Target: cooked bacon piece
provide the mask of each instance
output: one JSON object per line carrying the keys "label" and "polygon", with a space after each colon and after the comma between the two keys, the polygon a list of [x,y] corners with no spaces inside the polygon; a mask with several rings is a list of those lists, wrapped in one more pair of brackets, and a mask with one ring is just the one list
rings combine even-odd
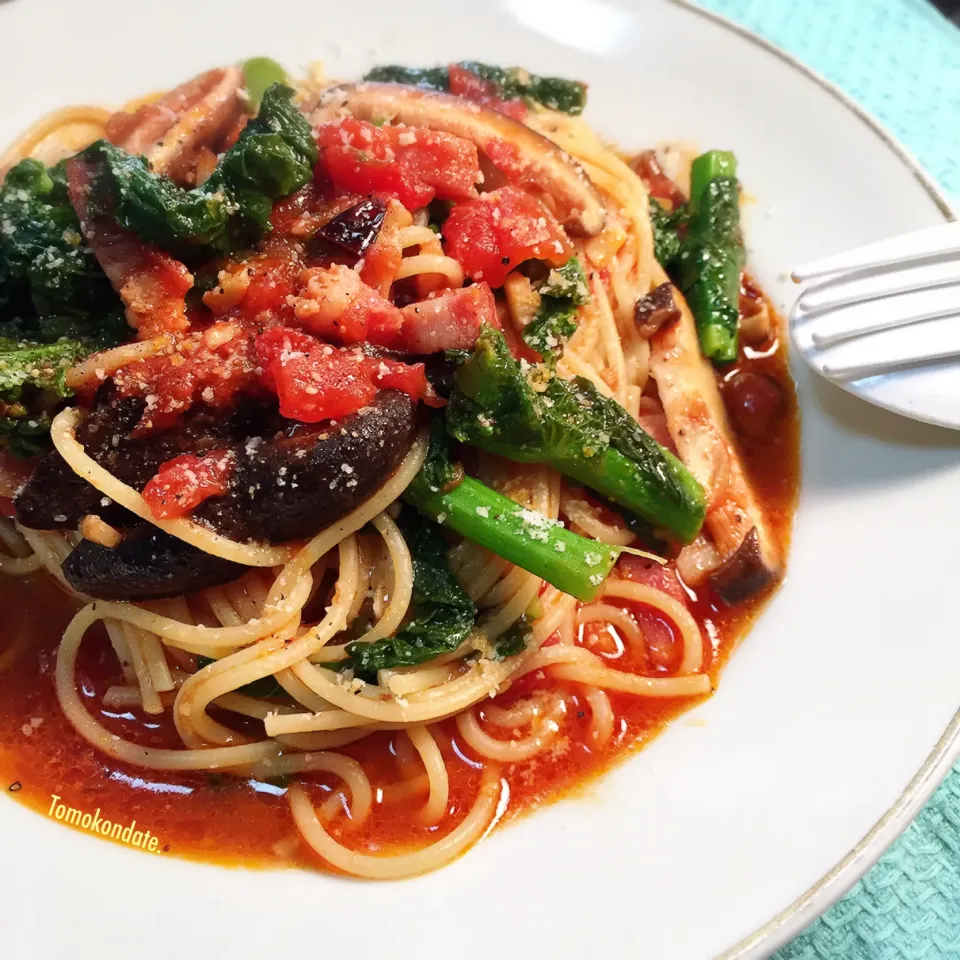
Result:
{"label": "cooked bacon piece", "polygon": [[339,345],[368,343],[411,354],[428,354],[450,349],[468,349],[472,347],[482,324],[499,325],[494,298],[489,286],[483,283],[434,295],[400,309],[366,285],[356,271],[344,265],[335,264],[329,267],[308,269],[301,275],[305,285],[300,296],[294,300],[296,321],[304,329],[316,336]]}
{"label": "cooked bacon piece", "polygon": [[208,498],[225,494],[229,488],[229,480],[235,465],[234,457],[228,450],[220,450],[201,456],[186,454],[174,458],[161,464],[158,472],[145,486],[142,495],[154,516],[160,519],[172,519],[187,516],[201,503]]}
{"label": "cooked bacon piece", "polygon": [[83,232],[98,261],[125,305],[127,321],[138,333],[139,339],[149,339],[161,333],[183,331],[189,326],[185,311],[185,294],[193,286],[193,278],[184,265],[156,247],[147,244],[104,218],[88,218],[88,204],[91,176],[88,164],[74,157],[67,164],[68,190],[71,202],[80,220]]}
{"label": "cooked bacon piece", "polygon": [[[627,602],[623,604],[642,630],[647,669],[672,673],[679,668],[683,654],[683,646],[671,625],[655,610],[635,602]],[[623,554],[618,562],[618,570],[623,577],[664,592],[684,606],[688,606],[689,599],[678,577],[673,564],[661,564],[646,558]]]}
{"label": "cooked bacon piece", "polygon": [[623,553],[618,562],[618,570],[626,578],[635,582],[641,583],[666,593],[674,599],[686,605],[688,598],[678,578],[674,567],[670,564],[662,564],[648,558]]}
{"label": "cooked bacon piece", "polygon": [[319,168],[325,171],[336,190],[362,194],[375,193],[381,197],[398,199],[408,209],[423,207],[434,198],[456,200],[477,196],[475,184],[480,178],[479,162],[476,148],[471,142],[444,132],[398,126],[378,126],[355,117],[345,116],[320,124],[314,132],[320,151]]}
{"label": "cooked bacon piece", "polygon": [[676,321],[681,314],[673,295],[673,287],[671,283],[662,283],[636,302],[634,313],[634,317],[639,335],[648,339],[656,333],[664,324]]}
{"label": "cooked bacon piece", "polygon": [[115,234],[98,225],[96,229],[96,239],[88,238],[103,269],[113,283],[126,307],[127,320],[137,331],[138,339],[150,339],[160,334],[185,330],[189,325],[185,310],[185,295],[193,284],[193,278],[185,266],[160,249],[143,244],[131,235],[119,230]]}
{"label": "cooked bacon piece", "polygon": [[409,354],[429,354],[451,349],[472,349],[482,324],[500,327],[493,293],[485,282],[461,289],[445,291],[418,302],[410,304],[402,309],[403,323],[398,340],[393,346]]}
{"label": "cooked bacon piece", "polygon": [[328,268],[316,268],[305,271],[302,276],[305,286],[301,295],[295,302],[295,315],[298,323],[305,329],[319,337],[344,345],[368,342],[384,345],[392,344],[400,334],[403,318],[400,309],[365,284],[358,273],[349,267],[335,264]]}
{"label": "cooked bacon piece", "polygon": [[347,113],[367,121],[385,118],[414,127],[449,133],[474,143],[487,156],[492,143],[503,153],[503,141],[515,147],[514,162],[520,174],[552,198],[560,211],[559,218],[568,229],[580,235],[593,236],[602,231],[605,220],[605,209],[599,194],[581,167],[551,141],[514,119],[456,96],[398,84],[366,82],[339,86],[324,92],[311,115],[311,121],[316,124]]}
{"label": "cooked bacon piece", "polygon": [[[772,580],[781,575],[783,559],[772,531],[746,476],[727,416],[713,369],[700,350],[693,318],[681,295],[674,293],[681,311],[679,319],[662,327],[651,340],[650,370],[655,380],[670,432],[681,458],[704,488],[707,496],[706,526],[723,561],[729,560],[738,550],[751,529],[756,529],[757,556]],[[759,579],[751,574],[751,584]]]}
{"label": "cooked bacon piece", "polygon": [[476,280],[483,280],[493,287],[500,287],[509,273],[527,259],[541,259],[555,266],[562,266],[573,254],[572,244],[555,218],[539,201],[518,187],[507,186],[472,201],[456,204],[441,228],[447,244],[447,253],[461,263],[466,274]]}
{"label": "cooked bacon piece", "polygon": [[634,161],[633,165],[636,172],[644,182],[650,195],[659,200],[667,200],[675,208],[685,203],[687,198],[675,183],[663,172],[655,151],[649,149],[639,154]]}
{"label": "cooked bacon piece", "polygon": [[235,66],[210,70],[182,84],[151,103],[144,104],[132,113],[117,112],[107,122],[106,133],[109,140],[133,154],[146,156],[154,172],[162,173],[179,181],[189,180],[202,156],[214,145],[220,146],[226,132],[236,124],[243,111],[244,104],[240,97],[243,81],[242,71]]}

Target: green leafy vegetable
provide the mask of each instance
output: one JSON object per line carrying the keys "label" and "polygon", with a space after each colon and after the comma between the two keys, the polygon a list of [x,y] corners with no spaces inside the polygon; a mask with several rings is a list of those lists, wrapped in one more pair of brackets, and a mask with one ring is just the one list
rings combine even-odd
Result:
{"label": "green leafy vegetable", "polygon": [[493,646],[493,659],[499,661],[523,653],[532,638],[533,631],[531,622],[525,614],[518,621],[496,640]]}
{"label": "green leafy vegetable", "polygon": [[560,524],[524,507],[464,473],[461,467],[452,461],[442,419],[438,416],[432,424],[428,454],[423,467],[403,495],[404,500],[443,525],[552,584],[561,590],[585,601],[592,599],[616,562],[620,550],[574,534]]}
{"label": "green leafy vegetable", "polygon": [[48,342],[65,335],[80,339],[116,341],[112,323],[102,324],[103,316],[114,318],[120,310],[119,301],[90,249],[83,241],[78,218],[69,201],[63,162],[49,169],[35,159],[23,159],[9,171],[0,190],[0,322],[0,332]]}
{"label": "green leafy vegetable", "polygon": [[589,293],[584,272],[578,258],[574,257],[559,268],[550,271],[545,281],[536,288],[541,298],[537,314],[523,330],[522,336],[525,342],[545,358],[557,354],[564,343],[576,330],[575,316],[577,308],[589,300]]}
{"label": "green leafy vegetable", "polygon": [[351,665],[361,674],[375,674],[378,670],[419,664],[433,659],[441,654],[454,651],[468,636],[476,621],[476,607],[454,578],[447,564],[446,545],[438,526],[416,511],[404,509],[397,521],[411,551],[414,571],[412,600],[413,618],[400,628],[393,637],[366,643],[351,643],[347,647]]}
{"label": "green leafy vegetable", "polygon": [[[236,692],[263,699],[273,699],[290,696],[278,682],[273,675],[252,681],[238,688]],[[203,655],[197,655],[197,671],[216,661]]]}
{"label": "green leafy vegetable", "polygon": [[458,368],[453,392],[447,407],[447,429],[456,439],[518,462],[546,463],[642,517],[677,541],[690,543],[701,527],[705,511],[703,490],[681,462],[646,433],[618,403],[603,396],[583,377],[565,382],[543,367],[534,368],[531,378],[526,377],[499,332],[487,326],[481,330],[473,355]]}
{"label": "green leafy vegetable", "polygon": [[31,414],[22,403],[6,404],[0,403],[0,407],[4,412],[0,417],[0,449],[6,449],[18,458],[28,458],[46,452],[50,446],[50,432],[51,418],[47,413]]}
{"label": "green leafy vegetable", "polygon": [[254,106],[259,106],[267,89],[275,83],[282,84],[288,84],[288,75],[281,65],[269,57],[254,57],[245,61],[242,66],[244,77],[244,85],[250,101]]}
{"label": "green leafy vegetable", "polygon": [[82,236],[79,222],[68,197],[64,162],[48,169],[36,159],[26,159],[13,166],[0,189],[0,447],[22,457],[32,456],[49,446],[50,414],[57,400],[71,395],[64,382],[66,369],[92,351],[122,342],[129,334],[121,303]]}
{"label": "green leafy vegetable", "polygon": [[88,352],[85,344],[76,341],[62,340],[52,344],[41,344],[16,341],[0,337],[0,396],[8,402],[19,398],[25,385],[54,393],[58,397],[67,397],[70,393],[64,382],[66,370]]}
{"label": "green leafy vegetable", "polygon": [[684,206],[669,213],[655,198],[649,197],[649,211],[653,232],[655,257],[664,269],[672,275],[676,259],[680,251],[681,243],[679,228],[686,223],[687,212]]}
{"label": "green leafy vegetable", "polygon": [[440,91],[445,91],[449,89],[449,75],[447,67],[425,68],[414,68],[397,65],[385,65],[372,68],[363,78],[370,81],[408,85]]}
{"label": "green leafy vegetable", "polygon": [[258,115],[245,126],[236,144],[221,157],[212,175],[202,186],[187,191],[168,178],[151,172],[145,160],[131,155],[102,139],[80,154],[93,164],[91,211],[113,217],[119,225],[150,242],[177,253],[220,253],[257,243],[269,230],[273,201],[291,193],[309,181],[318,155],[308,122],[293,102],[293,89],[274,83],[265,91]]}
{"label": "green leafy vegetable", "polygon": [[518,67],[503,68],[478,62],[465,61],[458,64],[493,85],[499,97],[504,100],[523,98],[536,102],[548,108],[574,115],[582,113],[586,103],[586,84],[557,77],[538,76]]}
{"label": "green leafy vegetable", "polygon": [[[520,98],[543,105],[548,108],[574,115],[582,113],[586,103],[586,84],[557,77],[538,76],[518,67],[507,68],[470,61],[463,61],[456,65],[474,74],[490,84],[496,96],[504,100]],[[373,81],[398,83],[417,86],[427,89],[448,91],[450,87],[449,68],[441,67],[419,69],[392,65],[377,67],[368,72],[364,79]]]}

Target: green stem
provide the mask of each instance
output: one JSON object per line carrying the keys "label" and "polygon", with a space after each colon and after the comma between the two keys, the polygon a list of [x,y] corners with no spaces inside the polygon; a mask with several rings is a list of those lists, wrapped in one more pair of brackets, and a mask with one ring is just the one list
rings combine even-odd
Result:
{"label": "green stem", "polygon": [[689,543],[695,538],[702,524],[702,509],[693,511],[687,503],[677,503],[661,495],[658,485],[632,460],[611,447],[601,456],[588,459],[554,462],[553,466],[561,472],[651,522],[655,528],[683,543]]}
{"label": "green stem", "polygon": [[562,591],[584,601],[591,601],[615,564],[620,550],[575,534],[558,523],[520,505],[471,477],[464,477],[459,484],[447,491],[440,489],[432,491],[424,484],[410,486],[403,496],[405,500],[438,522],[514,564],[545,580]]}
{"label": "green stem", "polygon": [[274,60],[268,57],[255,57],[247,60],[242,64],[242,68],[244,76],[244,85],[251,104],[258,109],[265,92],[274,83],[288,84],[289,80],[286,72],[282,66]]}
{"label": "green stem", "polygon": [[724,177],[735,178],[737,174],[737,162],[734,154],[730,151],[710,150],[696,157],[691,164],[690,177],[690,191],[689,206],[691,213],[697,212],[705,189],[710,181],[717,177]]}

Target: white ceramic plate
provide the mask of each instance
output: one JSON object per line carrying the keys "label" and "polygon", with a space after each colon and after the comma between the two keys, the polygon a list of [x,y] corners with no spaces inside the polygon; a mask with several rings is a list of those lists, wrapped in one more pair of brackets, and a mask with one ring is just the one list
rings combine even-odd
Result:
{"label": "white ceramic plate", "polygon": [[[443,872],[399,884],[361,884],[298,871],[261,872],[210,867],[130,851],[75,832],[0,800],[0,862],[3,866],[0,956],[25,958],[121,948],[145,960],[177,954],[240,957],[288,954],[484,958],[492,956],[707,958],[766,956],[839,896],[900,832],[955,757],[960,647],[956,634],[955,565],[951,545],[960,468],[960,436],[894,418],[819,382],[797,364],[803,425],[803,486],[788,580],[732,662],[715,697],[580,798],[561,802],[502,830]],[[13,0],[0,6],[0,142],[52,107],[71,101],[117,101],[182,79],[212,64],[266,52],[296,67],[321,57],[335,74],[352,77],[374,62],[433,63],[469,57],[583,78],[592,84],[588,117],[605,133],[631,148],[670,138],[735,149],[753,204],[747,224],[752,268],[783,307],[793,295],[784,275],[793,265],[889,235],[943,221],[947,208],[899,147],[831,90],[761,42],[695,10],[654,0],[629,5],[608,0],[490,0],[482,5],[423,0],[321,3],[311,0],[133,3],[122,0]]]}

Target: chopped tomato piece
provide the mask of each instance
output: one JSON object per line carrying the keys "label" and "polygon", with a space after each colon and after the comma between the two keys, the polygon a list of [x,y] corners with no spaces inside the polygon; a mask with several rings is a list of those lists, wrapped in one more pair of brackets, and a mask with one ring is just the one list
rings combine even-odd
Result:
{"label": "chopped tomato piece", "polygon": [[122,368],[114,375],[114,385],[122,397],[146,397],[147,404],[137,429],[138,435],[154,430],[171,426],[196,403],[202,402],[215,407],[227,406],[239,392],[257,392],[260,388],[257,357],[254,348],[254,331],[237,319],[215,323],[205,331],[187,334],[178,340],[173,350],[133,362]]}
{"label": "chopped tomato piece", "polygon": [[492,287],[500,287],[508,273],[528,259],[544,260],[555,266],[560,266],[572,256],[573,248],[563,229],[552,214],[533,196],[514,186],[507,186],[474,200],[456,204],[441,228],[447,244],[447,253],[461,263],[467,275],[476,280],[484,280]]}
{"label": "chopped tomato piece", "polygon": [[491,162],[496,167],[509,179],[514,181],[521,180],[529,167],[529,163],[516,145],[508,140],[500,139],[492,139],[485,146],[485,154]]}
{"label": "chopped tomato piece", "polygon": [[434,393],[426,378],[425,369],[422,363],[410,365],[397,361],[385,359],[376,362],[374,373],[376,385],[382,389],[395,388],[416,399],[422,399],[429,406],[443,406],[444,402]]}
{"label": "chopped tomato piece", "polygon": [[223,495],[227,492],[235,461],[231,452],[220,450],[201,456],[190,454],[181,455],[163,463],[158,472],[147,484],[142,495],[156,518],[160,519],[173,519],[188,515],[201,503],[210,497]]}
{"label": "chopped tomato piece", "polygon": [[403,325],[395,346],[399,349],[414,354],[428,354],[450,349],[472,349],[482,324],[500,327],[493,295],[487,283],[479,283],[462,289],[446,291],[402,308]]}
{"label": "chopped tomato piece", "polygon": [[16,513],[14,507],[14,499],[10,497],[0,496],[0,516],[9,517],[15,517]]}
{"label": "chopped tomato piece", "polygon": [[321,342],[299,331],[275,326],[258,337],[257,350],[264,373],[264,383],[279,397],[281,414],[287,418],[309,423],[341,418],[370,404],[380,388],[395,387],[417,399],[430,399],[423,364],[408,365],[395,361],[369,358],[358,349],[337,348]]}
{"label": "chopped tomato piece", "polygon": [[521,122],[527,117],[527,105],[521,98],[503,99],[498,96],[495,85],[462,66],[454,63],[449,65],[448,71],[450,92],[480,104]]}
{"label": "chopped tomato piece", "polygon": [[374,193],[399,200],[408,210],[424,206],[434,198],[457,200],[476,196],[475,186],[480,176],[478,153],[474,144],[448,133],[404,126],[379,126],[350,116],[320,124],[314,133],[321,153],[320,165],[336,190],[363,194]]}
{"label": "chopped tomato piece", "polygon": [[250,278],[248,287],[240,305],[241,314],[251,320],[256,320],[265,310],[283,323],[291,312],[286,299],[295,293],[303,264],[289,247],[272,253],[250,257],[245,263]]}
{"label": "chopped tomato piece", "polygon": [[683,654],[683,642],[674,627],[653,609],[639,604],[629,604],[629,610],[642,631],[648,668],[658,672],[675,673],[680,666]]}
{"label": "chopped tomato piece", "polygon": [[288,328],[274,327],[258,337],[256,345],[267,387],[275,390],[279,400],[280,413],[285,417],[307,423],[340,418],[369,404],[376,396],[376,389],[369,374],[367,358],[358,350],[343,350],[321,343],[308,335]]}

